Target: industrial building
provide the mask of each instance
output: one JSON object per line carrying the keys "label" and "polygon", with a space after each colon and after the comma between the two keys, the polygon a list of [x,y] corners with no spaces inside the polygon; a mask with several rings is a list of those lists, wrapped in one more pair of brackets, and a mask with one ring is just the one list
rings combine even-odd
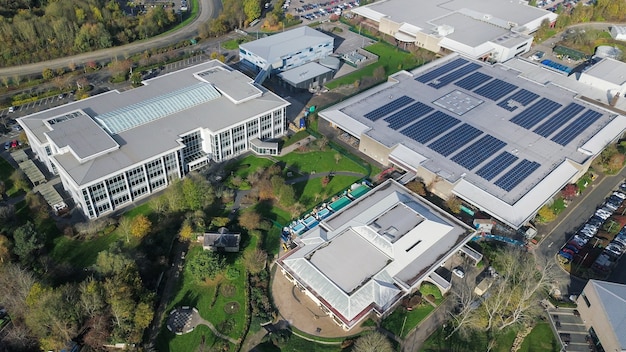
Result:
{"label": "industrial building", "polygon": [[363,17],[380,32],[393,36],[399,44],[413,46],[435,52],[457,52],[474,59],[502,62],[529,50],[533,40],[531,34],[539,28],[543,21],[554,23],[557,17],[555,13],[527,5],[527,1],[479,0],[440,0],[421,2],[417,7],[412,0],[386,0],[355,8],[350,11]]}
{"label": "industrial building", "polygon": [[255,81],[258,83],[262,83],[266,77],[276,72],[281,72],[301,66],[308,63],[322,59],[333,53],[334,47],[334,38],[319,31],[306,26],[302,26],[294,29],[272,35],[246,43],[239,45],[239,55],[241,62],[254,68],[259,73]]}
{"label": "industrial building", "polygon": [[516,229],[524,225],[568,183],[574,182],[586,173],[592,161],[608,144],[617,140],[626,128],[626,117],[610,109],[604,109],[574,91],[546,81],[534,81],[521,76],[521,72],[502,65],[489,65],[453,54],[409,72],[400,72],[390,77],[387,82],[320,112],[320,118],[331,126],[358,139],[359,150],[384,165],[397,167],[422,180],[434,193],[443,198],[458,196],[469,206],[488,213],[502,222]]}
{"label": "industrial building", "polygon": [[210,163],[227,160],[252,149],[259,153],[276,154],[276,149],[272,144],[265,148],[264,142],[286,134],[286,109],[288,102],[258,85],[242,73],[214,60],[145,81],[144,86],[123,92],[113,91],[19,118],[18,123],[23,127],[35,156],[45,164],[49,171],[59,175],[64,188],[87,217],[91,219],[104,215],[165,188],[172,180],[182,178],[188,173]]}
{"label": "industrial building", "polygon": [[388,180],[322,221],[317,226],[295,239],[297,246],[277,261],[283,275],[318,305],[325,313],[346,330],[351,329],[372,314],[382,317],[391,312],[403,298],[415,292],[425,280],[431,282],[445,291],[449,282],[435,272],[445,261],[464,247],[474,234],[474,230],[393,180]]}

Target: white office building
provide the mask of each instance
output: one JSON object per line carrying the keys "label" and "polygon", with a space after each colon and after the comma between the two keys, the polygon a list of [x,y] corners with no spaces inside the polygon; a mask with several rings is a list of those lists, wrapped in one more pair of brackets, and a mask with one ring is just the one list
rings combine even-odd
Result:
{"label": "white office building", "polygon": [[[189,172],[212,162],[219,162],[230,159],[251,149],[253,143],[259,143],[285,135],[286,129],[286,108],[289,103],[258,85],[240,72],[232,70],[218,61],[211,61],[145,81],[144,86],[124,92],[113,91],[20,118],[18,122],[23,128],[35,155],[53,173],[59,175],[63,186],[89,219],[96,218],[167,187],[171,180],[181,178]],[[277,151],[273,148],[264,148],[271,154]]]}

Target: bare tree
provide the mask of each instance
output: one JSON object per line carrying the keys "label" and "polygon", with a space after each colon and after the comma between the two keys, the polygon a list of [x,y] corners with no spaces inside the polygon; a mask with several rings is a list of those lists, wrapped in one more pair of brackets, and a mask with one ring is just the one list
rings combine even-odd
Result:
{"label": "bare tree", "polygon": [[354,345],[352,350],[355,352],[390,352],[394,351],[393,347],[391,343],[387,337],[381,333],[377,332],[372,332],[367,334],[363,335],[357,339]]}

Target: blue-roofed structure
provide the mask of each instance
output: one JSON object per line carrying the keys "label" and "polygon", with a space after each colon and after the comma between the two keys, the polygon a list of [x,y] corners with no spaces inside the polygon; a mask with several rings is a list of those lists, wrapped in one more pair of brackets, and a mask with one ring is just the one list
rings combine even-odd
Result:
{"label": "blue-roofed structure", "polygon": [[503,65],[490,65],[453,54],[409,72],[398,72],[385,83],[320,112],[321,119],[359,139],[359,150],[383,164],[405,170],[432,186],[434,192],[444,198],[454,196],[462,198],[465,203],[488,213],[514,228],[521,227],[564,186],[583,175],[593,160],[607,144],[618,139],[626,129],[626,117],[594,105],[587,100],[580,99],[573,91],[544,82],[538,83],[520,76],[520,71],[510,69]]}

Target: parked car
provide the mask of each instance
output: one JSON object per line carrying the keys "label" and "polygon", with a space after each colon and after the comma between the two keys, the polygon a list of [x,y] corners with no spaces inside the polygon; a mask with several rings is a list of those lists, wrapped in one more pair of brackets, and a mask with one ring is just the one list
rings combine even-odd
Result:
{"label": "parked car", "polygon": [[575,235],[573,238],[573,240],[582,245],[584,245],[590,240],[587,237],[583,236]]}
{"label": "parked car", "polygon": [[7,141],[4,146],[5,151],[6,150],[10,149],[11,143],[10,141]]}
{"label": "parked car", "polygon": [[457,267],[452,270],[452,273],[460,278],[464,278],[465,274],[462,268],[458,267]]}
{"label": "parked car", "polygon": [[613,192],[613,194],[611,194],[622,199],[623,200],[621,201],[626,200],[626,194],[619,192],[615,191],[617,192]]}
{"label": "parked car", "polygon": [[595,215],[599,217],[604,220],[608,219],[612,214],[613,213],[609,211],[603,208],[596,210]]}
{"label": "parked car", "polygon": [[569,253],[570,252],[566,252],[562,250],[559,253],[560,256],[568,260],[572,260],[573,258],[573,254]]}
{"label": "parked car", "polygon": [[579,248],[576,247],[576,246],[569,244],[568,244],[563,248],[566,249],[570,250],[574,253],[577,254],[579,252]]}
{"label": "parked car", "polygon": [[10,106],[12,107],[9,107],[8,111],[9,113],[13,113],[15,111],[15,107],[14,106]]}

